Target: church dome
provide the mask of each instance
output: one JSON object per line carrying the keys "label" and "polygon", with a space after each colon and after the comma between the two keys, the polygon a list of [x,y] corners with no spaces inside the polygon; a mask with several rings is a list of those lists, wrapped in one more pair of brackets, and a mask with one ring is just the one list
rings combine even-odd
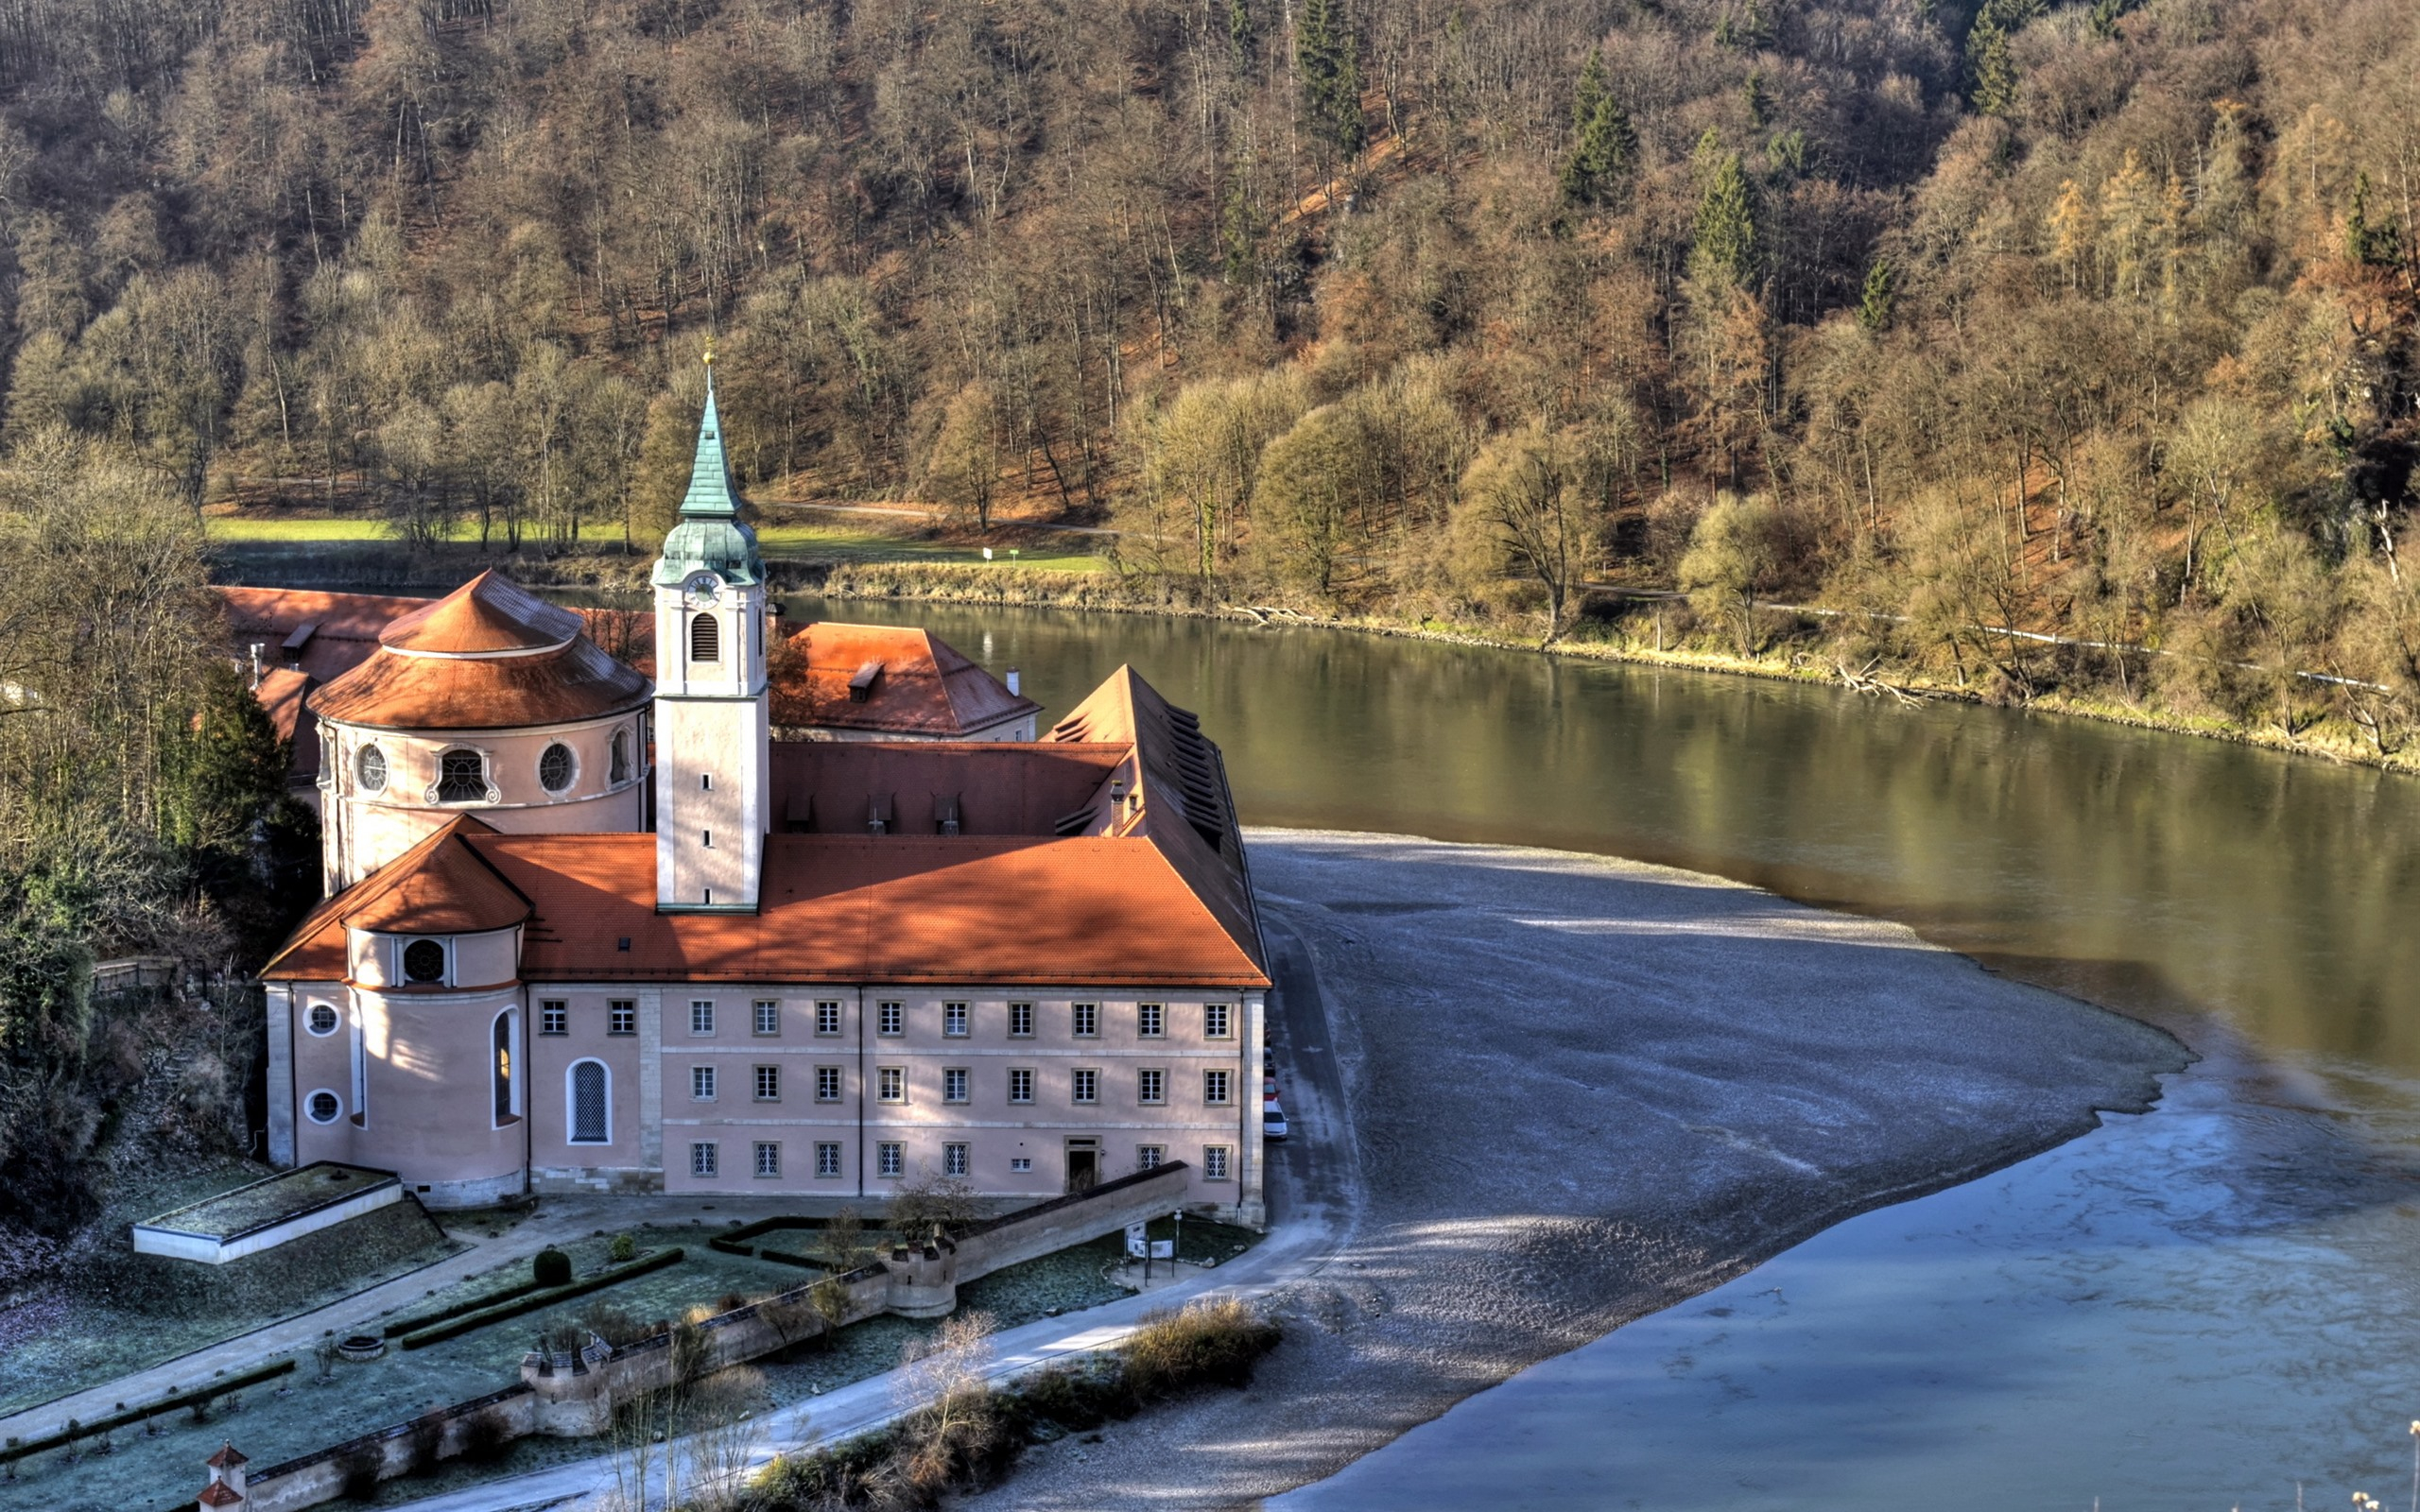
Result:
{"label": "church dome", "polygon": [[600,650],[585,636],[580,616],[539,598],[491,571],[432,604],[392,622],[381,634],[378,653],[310,695],[311,713],[333,723],[385,730],[455,731],[517,729],[605,718],[643,708],[653,691],[646,677]]}

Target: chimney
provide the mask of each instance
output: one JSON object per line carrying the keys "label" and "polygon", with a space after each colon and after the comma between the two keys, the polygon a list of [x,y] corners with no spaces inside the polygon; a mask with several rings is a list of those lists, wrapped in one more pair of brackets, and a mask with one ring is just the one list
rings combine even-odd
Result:
{"label": "chimney", "polygon": [[1005,684],[1008,692],[1012,696],[1021,696],[1021,678],[1019,669],[1011,665],[1007,671]]}

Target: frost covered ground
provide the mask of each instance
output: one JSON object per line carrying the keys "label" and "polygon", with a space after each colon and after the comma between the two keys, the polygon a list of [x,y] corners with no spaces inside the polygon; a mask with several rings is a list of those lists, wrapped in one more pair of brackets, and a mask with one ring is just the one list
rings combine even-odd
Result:
{"label": "frost covered ground", "polygon": [[1036,1452],[1004,1487],[966,1504],[983,1508],[1232,1507],[1322,1478],[1478,1390],[1727,1278],[1850,1215],[1970,1178],[2094,1128],[2097,1110],[2143,1111],[2187,1054],[2167,1034],[2093,1006],[2003,980],[1891,924],[1823,912],[1706,876],[1598,857],[1372,835],[1262,831],[1248,837],[1287,998],[1272,1021],[1291,1111],[1315,1130],[1326,1097],[1345,1103],[1351,1147],[1323,1148],[1299,1135],[1282,1157],[1298,1190],[1342,1188],[1358,1215],[1336,1263],[1278,1297],[1290,1334],[1248,1394],[1221,1394]]}

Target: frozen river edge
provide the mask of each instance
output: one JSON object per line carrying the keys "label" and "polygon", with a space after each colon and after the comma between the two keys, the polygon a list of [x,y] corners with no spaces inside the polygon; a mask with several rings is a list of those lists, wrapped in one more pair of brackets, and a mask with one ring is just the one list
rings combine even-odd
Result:
{"label": "frozen river edge", "polygon": [[1371,834],[1251,831],[1253,875],[1286,988],[1322,998],[1327,1043],[1278,1044],[1288,1099],[1317,1095],[1288,1076],[1288,1058],[1331,1055],[1340,1067],[1352,1148],[1288,1151],[1356,1214],[1335,1263],[1278,1297],[1290,1336],[1247,1395],[1212,1397],[1032,1454],[1009,1484],[970,1507],[1238,1506],[1324,1477],[1478,1390],[1730,1278],[1856,1213],[1968,1180],[2091,1131],[2102,1111],[2145,1112],[2190,1055],[2166,1032],[2083,1003],[2003,980],[1893,924],[1824,912],[1718,878],[1597,856]]}

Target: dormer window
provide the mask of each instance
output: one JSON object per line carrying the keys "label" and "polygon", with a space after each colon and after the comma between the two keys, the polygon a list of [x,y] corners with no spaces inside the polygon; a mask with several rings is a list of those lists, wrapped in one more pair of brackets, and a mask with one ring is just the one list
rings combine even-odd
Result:
{"label": "dormer window", "polygon": [[699,613],[692,618],[690,629],[690,660],[698,663],[717,663],[720,661],[718,618],[712,613]]}
{"label": "dormer window", "polygon": [[475,750],[455,749],[443,752],[440,759],[440,775],[435,796],[440,803],[464,803],[484,801],[488,789],[484,756]]}
{"label": "dormer window", "polygon": [[446,976],[447,956],[445,947],[441,941],[433,939],[417,939],[406,944],[402,954],[403,975],[407,983],[424,985],[441,984]]}

